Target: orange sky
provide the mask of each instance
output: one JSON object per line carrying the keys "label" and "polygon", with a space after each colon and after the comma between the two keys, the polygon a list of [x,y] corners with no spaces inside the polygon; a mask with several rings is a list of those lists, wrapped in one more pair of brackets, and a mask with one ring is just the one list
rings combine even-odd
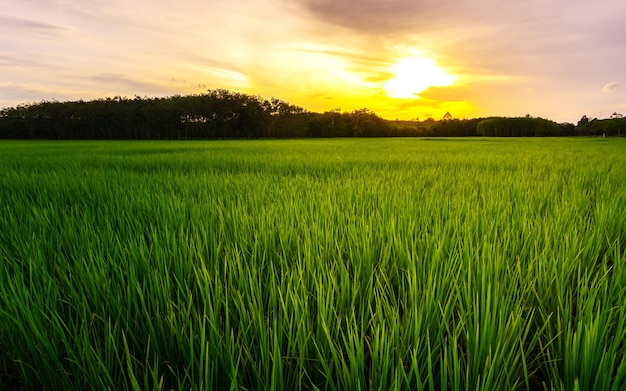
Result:
{"label": "orange sky", "polygon": [[621,0],[598,2],[571,0],[504,2],[497,0],[456,1],[406,0],[235,0],[228,2],[189,0],[182,2],[170,0],[21,0],[0,8],[0,107],[52,99],[62,100],[91,99],[109,96],[158,96],[198,93],[217,88],[282,99],[313,111],[369,109],[388,119],[441,118],[447,110],[456,118],[497,115],[518,116],[529,114],[574,123],[583,115],[603,118],[614,112],[626,113],[626,27],[626,3]]}

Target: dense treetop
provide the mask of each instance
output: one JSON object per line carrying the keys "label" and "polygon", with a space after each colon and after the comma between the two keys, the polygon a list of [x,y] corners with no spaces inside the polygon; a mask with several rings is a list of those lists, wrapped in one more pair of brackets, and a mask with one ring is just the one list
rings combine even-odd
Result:
{"label": "dense treetop", "polygon": [[609,120],[587,120],[584,116],[576,127],[572,124],[560,124],[544,119],[527,116],[522,118],[505,118],[497,117],[460,120],[447,118],[440,121],[390,121],[381,118],[367,108],[343,113],[339,109],[321,113],[314,113],[275,98],[270,99],[218,89],[195,95],[160,98],[139,97],[131,98],[119,97],[85,101],[46,101],[7,108],[0,111],[0,138],[40,139],[214,139],[269,138],[331,137],[476,136],[522,137],[535,136],[584,135],[621,135],[626,129],[626,118],[616,117]]}

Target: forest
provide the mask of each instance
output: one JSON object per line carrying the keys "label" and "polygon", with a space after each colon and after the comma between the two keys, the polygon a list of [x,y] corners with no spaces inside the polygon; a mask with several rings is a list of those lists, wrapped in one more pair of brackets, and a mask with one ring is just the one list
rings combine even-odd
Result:
{"label": "forest", "polygon": [[347,113],[337,109],[321,113],[311,112],[276,98],[267,99],[257,96],[218,89],[195,95],[163,97],[105,98],[89,101],[46,101],[24,104],[0,110],[0,138],[5,139],[238,139],[364,137],[463,137],[467,136],[526,137],[590,135],[621,136],[626,128],[626,119],[620,117],[605,120],[589,119],[584,115],[577,125],[566,123],[559,124],[549,120],[530,116],[511,118],[496,117],[484,118],[413,121],[387,120],[365,108]]}

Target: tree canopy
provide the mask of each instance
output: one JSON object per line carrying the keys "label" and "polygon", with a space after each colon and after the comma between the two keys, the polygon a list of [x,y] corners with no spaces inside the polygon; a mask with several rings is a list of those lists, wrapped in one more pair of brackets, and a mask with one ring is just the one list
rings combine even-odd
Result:
{"label": "tree canopy", "polygon": [[276,98],[270,99],[219,89],[196,95],[163,97],[159,98],[141,97],[128,98],[124,97],[106,98],[89,101],[47,101],[25,104],[0,110],[0,138],[41,139],[212,139],[350,137],[454,137],[477,136],[522,137],[572,135],[620,135],[624,133],[626,119],[617,117],[603,121],[582,119],[576,126],[528,116],[520,118],[495,118],[454,119],[448,114],[443,121],[391,121],[383,119],[367,108],[346,112],[337,109],[321,113],[314,113]]}
{"label": "tree canopy", "polygon": [[526,117],[510,118],[491,118],[478,122],[476,130],[477,134],[481,136],[510,137],[532,137],[557,136],[561,136],[561,128],[557,123],[541,118],[534,118],[527,116]]}

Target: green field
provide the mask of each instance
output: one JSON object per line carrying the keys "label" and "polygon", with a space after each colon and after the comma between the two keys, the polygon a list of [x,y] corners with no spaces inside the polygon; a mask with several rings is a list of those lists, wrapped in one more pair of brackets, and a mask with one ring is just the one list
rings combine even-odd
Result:
{"label": "green field", "polygon": [[626,139],[579,138],[573,139],[361,139],[277,141],[116,142],[0,141],[0,389],[184,390],[261,389],[292,390],[625,390],[626,378]]}

